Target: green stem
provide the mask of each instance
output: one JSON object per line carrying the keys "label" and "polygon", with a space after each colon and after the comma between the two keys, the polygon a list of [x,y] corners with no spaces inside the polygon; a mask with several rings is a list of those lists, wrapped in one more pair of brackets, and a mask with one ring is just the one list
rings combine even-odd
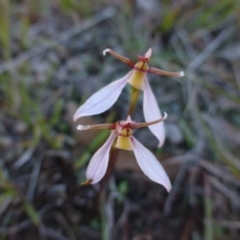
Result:
{"label": "green stem", "polygon": [[132,115],[134,111],[137,104],[140,92],[140,90],[136,88],[131,86],[130,101],[129,107],[127,115],[130,116]]}

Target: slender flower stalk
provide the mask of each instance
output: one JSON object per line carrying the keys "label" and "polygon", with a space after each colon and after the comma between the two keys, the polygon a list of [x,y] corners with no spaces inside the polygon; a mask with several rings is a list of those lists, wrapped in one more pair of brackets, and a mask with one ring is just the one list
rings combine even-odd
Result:
{"label": "slender flower stalk", "polygon": [[[118,59],[133,69],[129,73],[121,78],[109,84],[94,94],[81,106],[78,109],[74,115],[75,122],[79,118],[85,116],[95,115],[103,112],[110,108],[116,101],[121,93],[124,87],[128,82],[134,90],[131,95],[131,102],[129,108],[128,114],[131,115],[134,109],[139,95],[139,91],[143,91],[143,109],[145,120],[146,122],[150,122],[156,119],[158,119],[162,116],[160,111],[155,97],[149,84],[147,76],[148,73],[167,76],[172,77],[180,77],[184,76],[184,72],[168,72],[160,69],[154,68],[149,66],[149,61],[152,54],[151,47],[143,56],[139,56],[137,62],[135,63],[128,58],[122,56],[110,49],[103,50],[103,54],[110,53],[114,57]],[[165,138],[165,133],[164,129],[163,122],[159,122],[159,123],[149,126],[150,131],[156,136],[159,141],[159,148],[163,145]]]}
{"label": "slender flower stalk", "polygon": [[93,156],[88,166],[86,174],[88,180],[84,183],[89,183],[94,184],[100,181],[104,176],[106,172],[108,167],[110,151],[114,143],[115,148],[126,150],[133,151],[137,161],[139,165],[142,170],[151,180],[163,185],[169,192],[171,188],[171,184],[169,179],[165,171],[160,163],[152,153],[140,143],[137,139],[133,137],[133,130],[139,128],[151,126],[158,123],[162,122],[167,118],[167,114],[164,112],[164,117],[150,122],[137,123],[131,120],[131,118],[129,115],[126,121],[119,121],[115,123],[106,124],[90,125],[85,126],[81,125],[77,127],[78,130],[99,129],[106,129],[111,130],[111,134],[107,140],[103,145]]}
{"label": "slender flower stalk", "polygon": [[130,115],[130,117],[133,113],[137,104],[140,92],[140,90],[135,88],[136,87],[131,87],[130,100],[129,108],[128,111],[127,115]]}

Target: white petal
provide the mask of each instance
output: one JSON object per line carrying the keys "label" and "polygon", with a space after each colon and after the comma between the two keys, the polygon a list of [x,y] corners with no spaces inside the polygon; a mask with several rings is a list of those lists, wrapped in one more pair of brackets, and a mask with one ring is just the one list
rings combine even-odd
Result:
{"label": "white petal", "polygon": [[[162,116],[158,105],[155,97],[150,86],[147,78],[145,78],[144,81],[144,90],[143,88],[144,93],[143,106],[143,110],[146,123],[147,122],[153,121],[161,118]],[[156,136],[159,141],[159,143],[158,147],[161,147],[163,144],[165,139],[165,135],[164,124],[165,123],[162,122],[149,126],[150,131]]]}
{"label": "white petal", "polygon": [[87,168],[86,175],[87,179],[90,180],[91,180],[91,184],[97,183],[98,182],[102,179],[106,172],[108,166],[110,149],[111,149],[113,143],[117,135],[115,131],[112,131],[112,132],[107,140],[104,144],[93,156]]}
{"label": "white petal", "polygon": [[79,118],[85,116],[89,116],[98,114],[103,112],[110,108],[116,101],[118,98],[123,88],[126,84],[132,72],[130,72],[122,78],[111,83],[101,89],[94,94],[81,106],[80,106],[76,112],[73,117],[74,121],[75,121]]}
{"label": "white petal", "polygon": [[165,171],[160,163],[152,153],[139,142],[136,138],[132,137],[131,136],[132,147],[137,161],[139,165],[142,170],[151,180],[156,182],[162,185],[166,188],[168,192],[171,190],[171,183]]}
{"label": "white petal", "polygon": [[105,56],[108,51],[109,53],[110,49],[108,48],[104,50],[103,51],[103,55]]}

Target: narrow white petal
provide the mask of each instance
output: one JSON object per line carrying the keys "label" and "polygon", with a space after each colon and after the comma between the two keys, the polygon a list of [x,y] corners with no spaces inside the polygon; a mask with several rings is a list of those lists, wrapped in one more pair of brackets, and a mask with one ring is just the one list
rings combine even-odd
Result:
{"label": "narrow white petal", "polygon": [[75,121],[79,118],[85,116],[89,116],[98,114],[103,112],[110,108],[116,101],[118,98],[123,88],[126,84],[128,80],[129,77],[131,76],[132,72],[130,72],[122,78],[111,83],[101,89],[94,94],[81,106],[80,106],[76,112],[73,117],[74,121]]}
{"label": "narrow white petal", "polygon": [[91,180],[91,184],[94,184],[98,182],[102,179],[105,174],[107,170],[109,160],[109,156],[110,150],[115,139],[117,135],[115,131],[112,131],[109,137],[102,147],[94,154],[87,168],[86,175],[87,179],[90,180]]}
{"label": "narrow white petal", "polygon": [[171,183],[165,171],[160,163],[152,153],[139,142],[136,138],[132,137],[131,136],[132,147],[137,161],[140,167],[146,176],[148,176],[151,180],[156,182],[162,185],[166,188],[168,192],[171,190]]}
{"label": "narrow white petal", "polygon": [[[143,106],[143,110],[146,123],[147,122],[153,121],[161,118],[162,116],[158,105],[155,97],[150,86],[147,78],[145,78],[144,81],[144,90],[143,88],[144,93]],[[165,123],[162,122],[149,126],[150,131],[156,136],[159,141],[159,143],[158,147],[161,147],[163,144],[165,139],[165,135],[164,124]]]}

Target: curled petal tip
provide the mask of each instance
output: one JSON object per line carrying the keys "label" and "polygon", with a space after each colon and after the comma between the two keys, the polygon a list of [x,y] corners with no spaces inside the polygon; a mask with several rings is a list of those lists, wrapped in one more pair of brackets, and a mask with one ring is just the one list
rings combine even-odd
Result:
{"label": "curled petal tip", "polygon": [[181,77],[185,76],[185,74],[182,70],[179,74],[179,77]]}
{"label": "curled petal tip", "polygon": [[104,50],[103,51],[103,55],[105,56],[108,51],[109,53],[110,49],[108,48]]}
{"label": "curled petal tip", "polygon": [[90,126],[88,125],[78,125],[77,128],[77,130],[86,130],[90,129]]}
{"label": "curled petal tip", "polygon": [[165,111],[164,114],[163,119],[165,120],[168,116],[168,115]]}

